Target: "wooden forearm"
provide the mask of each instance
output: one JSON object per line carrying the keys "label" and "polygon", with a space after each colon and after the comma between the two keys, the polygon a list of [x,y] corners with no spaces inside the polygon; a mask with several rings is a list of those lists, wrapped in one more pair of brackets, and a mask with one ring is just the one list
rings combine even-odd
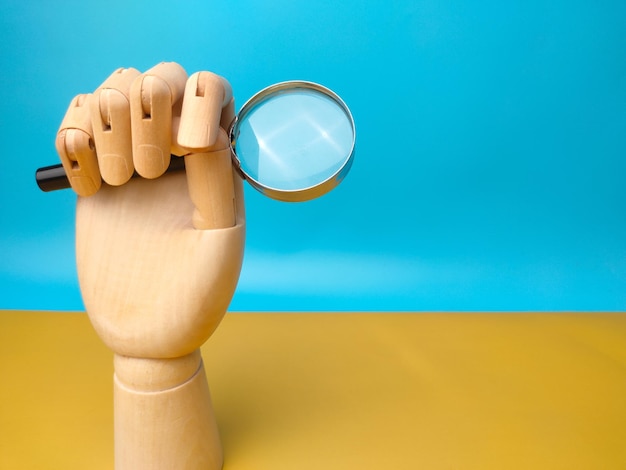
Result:
{"label": "wooden forearm", "polygon": [[172,469],[191,470],[219,470],[222,466],[223,459],[220,441],[200,351],[196,350],[188,356],[172,359],[154,359],[132,358],[115,355],[114,401],[115,461],[115,470],[168,470]]}

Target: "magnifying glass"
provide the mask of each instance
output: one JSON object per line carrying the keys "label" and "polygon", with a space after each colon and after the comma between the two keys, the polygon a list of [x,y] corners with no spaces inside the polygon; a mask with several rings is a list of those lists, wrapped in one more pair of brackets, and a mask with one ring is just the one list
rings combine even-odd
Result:
{"label": "magnifying glass", "polygon": [[[270,86],[258,92],[244,104],[229,129],[231,151],[234,165],[243,177],[256,189],[270,198],[290,202],[305,201],[319,197],[336,187],[344,178],[352,165],[356,135],[354,121],[349,109],[340,97],[329,89],[316,83],[304,81],[287,81]],[[46,192],[71,187],[61,164],[37,169],[36,180],[40,189]],[[173,156],[168,171],[184,169],[184,159]]]}

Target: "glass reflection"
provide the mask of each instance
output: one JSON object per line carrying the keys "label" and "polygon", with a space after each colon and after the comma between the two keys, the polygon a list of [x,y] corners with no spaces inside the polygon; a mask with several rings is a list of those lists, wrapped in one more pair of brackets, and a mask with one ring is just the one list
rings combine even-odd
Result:
{"label": "glass reflection", "polygon": [[292,89],[266,98],[244,116],[239,124],[239,132],[237,136],[236,152],[244,171],[265,186],[281,190],[297,190],[314,186],[331,177],[344,163],[351,151],[354,136],[350,119],[337,103],[325,95],[311,89]]}

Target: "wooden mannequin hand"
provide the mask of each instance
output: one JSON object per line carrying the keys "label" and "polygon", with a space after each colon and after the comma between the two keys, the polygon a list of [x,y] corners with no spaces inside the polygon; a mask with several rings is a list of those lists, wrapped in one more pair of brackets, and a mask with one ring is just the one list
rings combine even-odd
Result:
{"label": "wooden mannequin hand", "polygon": [[[115,354],[115,469],[219,469],[222,464],[221,446],[199,349],[216,328],[225,313],[235,289],[243,257],[245,223],[242,182],[232,165],[226,128],[235,118],[231,87],[223,78],[205,71],[189,76],[175,63],[161,63],[143,74],[133,69],[119,69],[92,94],[74,98],[57,135],[56,146],[71,185],[78,195],[76,221],[76,255],[80,288],[89,317],[100,338]],[[171,154],[184,156],[186,172],[165,174]],[[135,170],[142,178],[131,178]]]}
{"label": "wooden mannequin hand", "polygon": [[[161,63],[142,75],[134,69],[121,69],[113,73],[93,95],[81,95],[74,99],[58,134],[57,147],[72,186],[78,194],[76,247],[79,279],[84,302],[93,325],[104,342],[115,352],[124,356],[165,358],[182,356],[195,350],[210,336],[225,312],[237,283],[244,248],[244,211],[241,179],[232,167],[228,139],[224,130],[235,116],[230,87],[224,79],[208,72],[201,72],[189,78],[177,63]],[[170,154],[185,155],[186,173],[162,175],[168,166]],[[134,170],[146,178],[129,179]]]}

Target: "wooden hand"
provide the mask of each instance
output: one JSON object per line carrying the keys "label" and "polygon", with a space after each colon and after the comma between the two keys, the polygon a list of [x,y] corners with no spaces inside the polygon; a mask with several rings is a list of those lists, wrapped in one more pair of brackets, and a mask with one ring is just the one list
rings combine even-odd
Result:
{"label": "wooden hand", "polygon": [[[94,94],[75,97],[57,135],[57,148],[73,189],[77,192],[76,251],[80,287],[90,320],[101,339],[115,354],[115,438],[116,468],[221,468],[222,456],[199,349],[220,323],[235,290],[243,258],[245,223],[242,182],[231,164],[229,143],[224,128],[235,118],[231,90],[225,79],[205,71],[188,77],[180,65],[165,62],[142,74],[132,69],[118,69]],[[171,154],[184,155],[187,174],[164,174]],[[129,178],[135,170],[144,178]]]}

